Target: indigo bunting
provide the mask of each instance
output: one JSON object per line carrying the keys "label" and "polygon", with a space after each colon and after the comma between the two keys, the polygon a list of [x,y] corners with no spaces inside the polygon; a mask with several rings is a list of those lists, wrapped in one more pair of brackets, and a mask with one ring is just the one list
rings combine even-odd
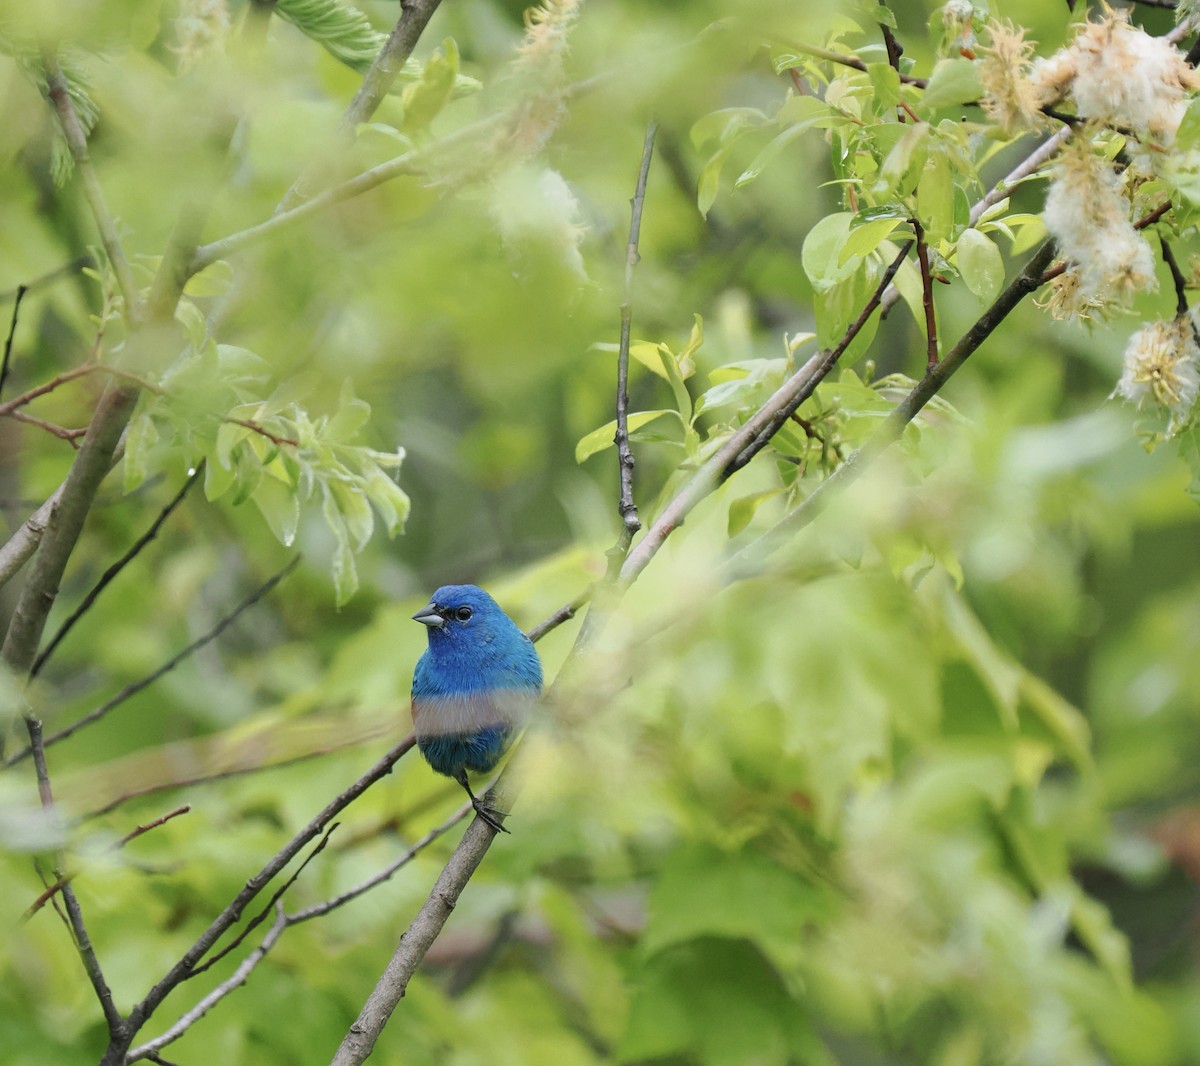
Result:
{"label": "indigo bunting", "polygon": [[438,589],[430,602],[412,617],[428,627],[428,646],[415,667],[412,691],[412,713],[418,748],[434,770],[459,782],[464,787],[478,816],[496,831],[507,831],[494,816],[503,813],[479,800],[471,790],[466,771],[487,772],[495,768],[542,689],[542,668],[532,643],[487,592],[473,585],[449,585]]}

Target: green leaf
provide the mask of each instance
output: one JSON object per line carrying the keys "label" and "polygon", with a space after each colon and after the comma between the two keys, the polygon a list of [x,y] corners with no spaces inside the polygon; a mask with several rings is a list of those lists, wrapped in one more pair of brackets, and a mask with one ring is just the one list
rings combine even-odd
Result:
{"label": "green leaf", "polygon": [[232,469],[226,467],[215,461],[210,461],[205,463],[205,498],[211,502],[220,498],[234,485],[235,477]]}
{"label": "green leaf", "polygon": [[344,519],[347,532],[354,550],[359,553],[365,548],[373,533],[374,527],[374,514],[365,494],[359,485],[336,480],[330,482],[330,488],[338,508]]}
{"label": "green leaf", "polygon": [[866,222],[851,228],[839,256],[838,265],[842,266],[854,258],[862,258],[874,251],[887,238],[900,222],[899,218],[883,218]]}
{"label": "green leaf", "polygon": [[276,0],[273,11],[297,27],[300,31],[319,43],[332,55],[341,62],[363,73],[386,42],[386,35],[374,29],[366,15],[345,0]]}
{"label": "green leaf", "polygon": [[189,278],[183,289],[184,294],[193,297],[209,297],[222,295],[232,288],[234,277],[232,266],[226,260],[217,260]]}
{"label": "green leaf", "polygon": [[801,258],[804,271],[818,294],[825,293],[835,285],[853,276],[859,260],[842,260],[841,251],[848,238],[854,216],[847,212],[838,212],[825,216],[812,227],[804,240]]}
{"label": "green leaf", "polygon": [[354,556],[349,543],[349,536],[343,516],[328,486],[325,486],[322,510],[326,523],[335,539],[336,545],[332,561],[332,575],[335,591],[335,602],[338,607],[342,606],[354,595],[358,587],[358,577]]}
{"label": "green leaf", "polygon": [[417,81],[406,87],[402,95],[404,110],[403,129],[409,133],[426,129],[443,109],[453,96],[459,67],[459,54],[456,42],[451,38],[445,38],[440,50],[434,53],[426,63],[421,76]]}
{"label": "green leaf", "polygon": [[930,244],[950,239],[954,228],[955,178],[948,152],[937,150],[930,153],[917,187],[917,210]]}
{"label": "green leaf", "polygon": [[940,60],[934,67],[921,100],[916,110],[923,117],[940,108],[977,101],[984,93],[977,63],[965,58],[953,58]]}
{"label": "green leaf", "polygon": [[[901,196],[907,195],[916,184],[924,166],[928,142],[932,131],[928,123],[918,123],[904,127],[891,148],[886,151],[872,192],[881,198],[894,193]],[[892,136],[901,128],[894,124],[886,124],[878,133],[886,131]],[[881,137],[880,144],[881,148],[887,147]]]}
{"label": "green leaf", "polygon": [[347,379],[342,388],[338,410],[330,421],[325,434],[326,439],[343,443],[351,442],[362,427],[370,420],[371,408],[368,403],[354,396],[351,382]]}
{"label": "green leaf", "polygon": [[[669,351],[665,346],[656,342],[637,340],[630,343],[630,356],[663,380],[669,380],[669,376],[664,367],[659,353],[664,350]],[[617,351],[617,346],[612,346],[613,351]]]}
{"label": "green leaf", "polygon": [[700,149],[713,140],[719,145],[723,145],[744,128],[749,125],[759,125],[766,121],[766,115],[758,109],[741,107],[723,109],[706,114],[694,123],[690,131],[690,139],[694,148]]}
{"label": "green leaf", "polygon": [[690,425],[692,418],[692,403],[690,395],[680,373],[676,360],[669,351],[660,349],[659,355],[661,364],[665,372],[672,389],[676,404],[676,408],[680,415],[685,426]]}
{"label": "green leaf", "polygon": [[784,490],[780,488],[773,488],[738,498],[731,502],[728,513],[727,526],[727,535],[731,538],[736,536],[747,527],[762,503],[780,496]]}
{"label": "green leaf", "polygon": [[251,496],[275,537],[285,546],[289,547],[293,544],[298,526],[300,511],[299,499],[293,487],[289,486],[274,476],[265,476]]}
{"label": "green leaf", "polygon": [[697,204],[701,214],[705,219],[719,191],[721,172],[731,150],[729,146],[721,148],[710,157],[702,168],[698,179]]}
{"label": "green leaf", "polygon": [[960,236],[957,245],[956,264],[968,288],[983,300],[990,303],[999,293],[1004,283],[1004,265],[1000,251],[991,239],[974,228],[967,228]]}
{"label": "green leaf", "polygon": [[383,520],[389,537],[402,533],[411,508],[411,502],[408,496],[393,479],[377,466],[373,465],[364,473],[364,489]]}
{"label": "green leaf", "polygon": [[[576,462],[581,463],[590,457],[613,446],[617,422],[614,420],[585,435],[577,444],[575,454]],[[632,413],[628,417],[627,423],[630,434],[664,415],[678,415],[676,411],[668,409]]]}
{"label": "green leaf", "polygon": [[124,491],[128,493],[138,488],[147,478],[149,454],[159,439],[159,434],[152,417],[146,410],[132,418],[126,431],[124,463]]}

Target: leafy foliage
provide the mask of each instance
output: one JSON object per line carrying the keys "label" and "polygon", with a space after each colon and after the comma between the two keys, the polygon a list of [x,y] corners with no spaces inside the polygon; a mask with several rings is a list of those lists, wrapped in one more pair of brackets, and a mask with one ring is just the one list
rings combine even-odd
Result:
{"label": "leafy foliage", "polygon": [[[352,4],[279,1],[272,11],[302,29],[253,37],[233,14],[223,64],[175,63],[172,5],[45,6],[43,36],[60,41],[92,132],[90,153],[136,277],[132,301],[101,249],[83,280],[65,274],[32,287],[21,307],[4,401],[54,427],[87,426],[105,387],[139,390],[122,449],[65,575],[50,631],[155,519],[188,470],[204,480],[98,595],[32,685],[0,672],[9,766],[0,771],[0,873],[7,887],[0,947],[0,1041],[7,1063],[96,1060],[107,1040],[94,995],[30,857],[68,877],[120,1011],[139,1001],[265,863],[408,729],[403,707],[423,635],[409,617],[439,583],[480,580],[526,629],[576,597],[601,573],[617,528],[612,390],[628,204],[648,112],[662,126],[646,196],[629,357],[635,496],[646,527],[783,388],[842,340],[904,247],[924,243],[928,271],[910,254],[839,362],[742,470],[713,478],[523,739],[524,787],[507,837],[488,853],[377,1047],[384,1062],[783,1062],[1184,1064],[1199,1059],[1192,896],[1197,875],[1197,491],[1200,451],[1189,391],[1186,363],[1118,403],[1126,335],[1159,320],[1187,340],[1171,305],[1194,292],[1196,105],[1184,88],[1175,138],[1095,117],[1077,84],[1029,113],[1000,107],[998,86],[1033,86],[1087,31],[1085,12],[1015,0],[995,12],[1029,34],[1006,38],[979,5],[545,4],[523,26],[507,4],[444,5],[394,90],[339,161],[349,168],[396,165],[388,180],[279,218],[274,209],[353,93],[383,34]],[[162,1051],[176,1061],[291,1063],[330,1057],[459,836],[426,836],[460,804],[459,790],[407,757],[353,804],[281,899],[290,916],[378,879],[350,902],[283,930],[245,981]],[[44,106],[20,62],[0,72],[17,118],[5,169],[6,291],[79,257],[92,233],[76,181],[47,200]],[[1046,198],[1073,164],[1115,214],[1105,233],[1173,247],[1181,285],[1165,262],[1128,289],[1069,290],[1085,273]],[[894,414],[927,379],[927,295],[944,359],[973,334],[1049,231],[1060,240],[1064,270],[1009,314],[905,427]],[[236,235],[228,255],[188,278],[168,322],[137,323],[129,306],[161,288],[180,206],[217,188],[199,243]],[[65,477],[77,453],[42,426],[8,421],[16,461],[0,472],[5,499],[42,502]],[[266,917],[229,956],[175,989],[136,1038],[150,1041],[233,975],[278,917],[266,901],[301,859],[243,914]],[[19,718],[39,714],[49,735],[99,710],[96,722],[46,749],[56,804],[43,810]],[[803,507],[822,512],[747,578],[729,560]],[[299,549],[306,562],[230,626],[149,682]],[[1053,125],[1072,115],[1074,148],[994,187]],[[538,643],[553,678],[573,639],[564,625]],[[96,41],[121,52],[120,64],[95,59]],[[893,62],[881,24],[904,46]],[[5,506],[14,528],[32,508]]]}

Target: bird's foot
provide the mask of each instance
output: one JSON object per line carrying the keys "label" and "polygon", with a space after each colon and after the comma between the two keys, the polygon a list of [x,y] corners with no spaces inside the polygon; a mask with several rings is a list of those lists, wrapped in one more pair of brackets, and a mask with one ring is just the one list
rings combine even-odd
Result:
{"label": "bird's foot", "polygon": [[506,812],[500,810],[487,804],[478,798],[472,797],[472,805],[476,815],[496,832],[511,833],[497,818],[497,815],[506,816]]}

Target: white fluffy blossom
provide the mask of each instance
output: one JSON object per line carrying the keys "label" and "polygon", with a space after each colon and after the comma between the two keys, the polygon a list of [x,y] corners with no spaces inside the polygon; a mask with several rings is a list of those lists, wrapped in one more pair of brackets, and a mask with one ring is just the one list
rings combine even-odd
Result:
{"label": "white fluffy blossom", "polygon": [[1109,11],[1101,20],[1082,24],[1069,48],[1034,67],[1034,79],[1045,97],[1062,96],[1068,87],[1081,117],[1109,125],[1127,128],[1167,145],[1173,138],[1187,106],[1186,94],[1200,83],[1180,52],[1165,38],[1151,36],[1128,22],[1128,11]]}
{"label": "white fluffy blossom", "polygon": [[1061,153],[1047,196],[1043,217],[1064,258],[1075,264],[1082,299],[1127,303],[1136,292],[1156,287],[1154,252],[1129,220],[1129,206],[1121,180],[1108,162],[1094,153],[1087,137],[1075,138]]}
{"label": "white fluffy blossom", "polygon": [[1181,316],[1172,321],[1157,321],[1137,331],[1130,339],[1124,355],[1124,368],[1114,393],[1142,408],[1148,405],[1166,409],[1172,415],[1172,428],[1176,427],[1190,412],[1200,393],[1200,350],[1197,346],[1192,324],[1188,316]]}

